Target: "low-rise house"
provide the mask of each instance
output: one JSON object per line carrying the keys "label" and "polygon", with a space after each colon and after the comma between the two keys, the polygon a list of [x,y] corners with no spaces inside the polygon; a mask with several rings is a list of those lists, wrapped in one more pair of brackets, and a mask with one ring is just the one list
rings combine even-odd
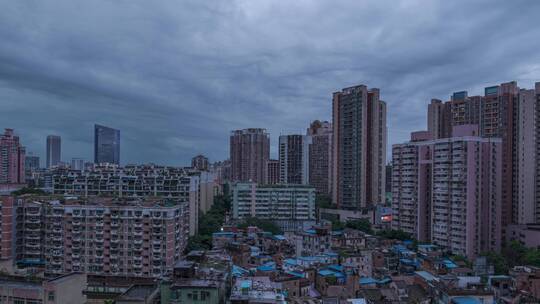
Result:
{"label": "low-rise house", "polygon": [[269,277],[251,277],[238,280],[237,281],[232,289],[230,299],[230,304],[248,304],[252,303],[263,304],[286,304],[285,297],[281,283],[271,281]]}
{"label": "low-rise house", "polygon": [[509,271],[509,275],[515,280],[515,286],[524,299],[527,298],[536,299],[536,300],[540,299],[540,267],[528,266],[517,266]]}
{"label": "low-rise house", "polygon": [[97,275],[87,275],[87,283],[83,292],[86,297],[86,304],[102,304],[115,299],[126,291],[135,284],[142,284],[144,285],[156,283],[158,281],[152,278],[125,276]]}
{"label": "low-rise house", "polygon": [[229,293],[231,282],[231,275],[232,264],[229,256],[219,251],[202,252],[198,251],[187,255],[186,260],[180,261],[175,265],[172,278],[161,283],[161,304],[192,303],[206,303],[213,304],[224,303]]}
{"label": "low-rise house", "polygon": [[78,273],[71,273],[51,279],[46,279],[34,277],[28,277],[4,275],[0,275],[0,297],[1,303],[17,304],[22,303],[45,303],[49,304],[80,303],[86,303],[86,298],[82,291],[86,286],[87,282],[86,274]]}
{"label": "low-rise house", "polygon": [[144,285],[133,285],[127,290],[122,294],[115,299],[115,304],[160,304],[160,290],[158,284],[146,284]]}

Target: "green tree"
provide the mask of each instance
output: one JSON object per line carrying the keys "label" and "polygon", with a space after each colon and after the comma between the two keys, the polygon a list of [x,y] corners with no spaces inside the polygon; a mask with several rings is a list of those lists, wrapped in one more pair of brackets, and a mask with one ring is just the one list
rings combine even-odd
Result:
{"label": "green tree", "polygon": [[226,195],[219,195],[214,198],[214,202],[211,208],[205,214],[199,213],[198,234],[189,238],[188,241],[185,252],[188,252],[192,250],[203,250],[212,248],[212,234],[221,230],[226,213],[230,210],[231,200],[230,196]]}
{"label": "green tree", "polygon": [[240,228],[244,229],[250,226],[255,226],[263,230],[264,231],[270,232],[273,234],[282,234],[283,232],[280,228],[271,221],[269,220],[262,219],[251,217],[244,219],[242,223],[238,225],[238,228]]}
{"label": "green tree", "polygon": [[346,225],[338,219],[333,219],[332,221],[331,219],[331,224],[333,232],[334,231],[342,230],[344,229]]}
{"label": "green tree", "polygon": [[407,233],[402,230],[382,230],[377,233],[377,235],[383,238],[390,239],[394,239],[403,241],[406,240],[413,240],[413,239],[410,234]]}
{"label": "green tree", "polygon": [[326,209],[336,209],[336,207],[332,202],[331,198],[327,195],[323,194],[317,194],[316,197],[315,201],[317,209],[323,208]]}
{"label": "green tree", "polygon": [[27,187],[25,187],[18,190],[11,192],[12,195],[16,196],[25,195],[23,194],[42,195],[46,195],[47,193],[40,189]]}
{"label": "green tree", "polygon": [[501,275],[503,274],[507,274],[508,272],[509,266],[505,257],[502,255],[498,253],[494,252],[488,252],[481,255],[486,256],[487,259],[489,264],[493,265],[494,267],[495,274]]}
{"label": "green tree", "polygon": [[373,231],[371,227],[371,223],[366,219],[360,219],[358,220],[353,220],[347,221],[345,226],[348,228],[359,230],[366,233],[371,234],[373,233]]}

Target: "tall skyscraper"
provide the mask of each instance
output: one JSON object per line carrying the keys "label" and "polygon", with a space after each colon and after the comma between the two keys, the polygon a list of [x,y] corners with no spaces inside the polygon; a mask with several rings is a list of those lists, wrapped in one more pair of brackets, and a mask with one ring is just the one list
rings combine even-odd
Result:
{"label": "tall skyscraper", "polygon": [[429,132],[413,132],[410,142],[393,145],[393,158],[392,205],[394,212],[391,228],[402,230],[411,234],[420,241],[432,242],[456,254],[464,255],[471,259],[483,252],[501,250],[501,227],[502,143],[500,138],[479,138],[478,125],[462,125],[453,127],[454,137],[433,140]]}
{"label": "tall skyscraper", "polygon": [[46,166],[47,168],[51,168],[53,166],[57,166],[61,161],[61,137],[56,135],[48,135],[46,141],[46,162],[47,160]]}
{"label": "tall skyscraper", "polygon": [[252,181],[258,183],[264,183],[267,177],[267,164],[269,159],[270,149],[270,138],[265,129],[257,128],[248,128],[250,129],[236,130],[231,132],[230,139],[230,150],[231,172],[231,177],[232,181],[240,181],[245,182]]}
{"label": "tall skyscraper", "polygon": [[21,184],[25,182],[25,148],[20,144],[18,136],[14,135],[13,129],[8,128],[0,138],[0,184]]}
{"label": "tall skyscraper", "polygon": [[333,189],[332,194],[334,203],[341,209],[359,209],[384,202],[385,188],[386,140],[387,136],[386,119],[386,102],[379,100],[379,89],[368,89],[364,84],[352,87],[345,88],[340,92],[334,92],[333,97]]}
{"label": "tall skyscraper", "polygon": [[94,130],[95,137],[94,138],[94,161],[96,164],[103,163],[120,164],[120,130],[119,130],[96,124]]}
{"label": "tall skyscraper", "polygon": [[201,154],[198,155],[192,158],[191,165],[191,167],[201,171],[208,171],[209,167],[209,163],[208,158]]}
{"label": "tall skyscraper", "polygon": [[309,184],[315,187],[318,194],[330,195],[332,190],[332,135],[333,137],[332,124],[329,122],[316,120],[312,122],[307,130],[307,135],[311,137],[311,143],[309,146]]}
{"label": "tall skyscraper", "polygon": [[302,135],[283,135],[279,137],[279,149],[280,183],[285,184],[308,184],[309,178],[309,146],[311,142],[311,137]]}

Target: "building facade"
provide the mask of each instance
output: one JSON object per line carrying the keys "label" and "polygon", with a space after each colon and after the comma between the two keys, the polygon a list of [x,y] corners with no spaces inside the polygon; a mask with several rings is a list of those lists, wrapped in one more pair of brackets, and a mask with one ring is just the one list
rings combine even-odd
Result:
{"label": "building facade", "polygon": [[452,128],[454,137],[432,140],[429,132],[414,132],[410,142],[393,146],[393,169],[392,204],[394,212],[392,220],[392,228],[408,232],[420,241],[432,242],[454,253],[473,258],[483,252],[501,250],[501,213],[502,163],[503,157],[501,140],[497,138],[483,138],[478,136],[479,131],[477,125],[463,125]]}
{"label": "building facade", "polygon": [[18,136],[14,135],[13,129],[5,129],[4,133],[0,138],[0,184],[23,184],[25,181],[25,149],[21,144]]}
{"label": "building facade", "polygon": [[273,185],[281,183],[280,182],[280,161],[278,160],[271,159],[268,161],[267,170],[267,178],[265,184]]}
{"label": "building facade", "polygon": [[331,195],[332,189],[332,135],[333,137],[332,124],[329,122],[316,120],[312,122],[307,130],[307,134],[311,139],[311,143],[309,146],[309,184],[315,187],[318,194]]}
{"label": "building facade", "polygon": [[189,207],[187,202],[170,199],[121,199],[104,198],[55,200],[52,196],[41,198],[18,199],[16,203],[16,227],[17,231],[16,248],[16,259],[19,266],[42,264],[47,275],[56,275],[74,272],[84,272],[92,274],[123,275],[153,277],[163,277],[180,258],[186,245],[189,232]]}
{"label": "building facade", "polygon": [[216,190],[216,177],[214,173],[194,171],[189,168],[184,168],[150,165],[133,165],[122,167],[114,165],[97,165],[84,171],[63,169],[59,168],[48,173],[45,179],[50,180],[50,188],[45,189],[55,194],[70,195],[85,197],[99,196],[124,198],[147,197],[164,197],[171,198],[181,201],[189,202],[190,213],[194,216],[190,218],[190,232],[193,236],[197,231],[199,210],[204,213],[212,206]]}
{"label": "building facade", "polygon": [[270,138],[265,129],[255,128],[236,130],[231,132],[230,141],[231,181],[236,181],[247,182],[251,181],[259,183],[264,183],[267,175],[267,163],[269,159],[270,149]]}
{"label": "building facade", "polygon": [[198,155],[192,158],[191,165],[191,167],[201,171],[208,171],[209,167],[209,163],[208,158],[201,154]]}
{"label": "building facade", "polygon": [[70,168],[73,170],[84,170],[85,168],[85,163],[84,159],[80,158],[72,158]]}
{"label": "building facade", "polygon": [[292,231],[301,230],[305,223],[311,223],[316,220],[315,207],[315,190],[313,187],[300,185],[288,185],[262,186],[255,183],[235,183],[232,188],[233,201],[232,204],[232,211],[233,219],[239,220],[252,217],[274,221],[283,231]]}
{"label": "building facade", "polygon": [[279,176],[281,184],[302,184],[307,185],[309,181],[309,146],[311,143],[311,137],[300,135],[283,135],[279,137],[279,166],[280,172]]}
{"label": "building facade", "polygon": [[115,129],[108,127],[96,124],[94,127],[94,163],[99,164],[103,163],[107,163],[119,165],[120,163],[120,130]]}
{"label": "building facade", "polygon": [[46,150],[47,148],[46,155],[46,167],[49,168],[59,165],[61,161],[61,137],[56,135],[48,135],[46,141]]}
{"label": "building facade", "polygon": [[536,151],[540,151],[537,147],[538,119],[538,96],[540,89],[538,82],[534,89],[526,90],[518,88],[517,82],[514,81],[484,88],[484,96],[468,96],[467,91],[457,92],[451,96],[451,100],[443,103],[439,100],[433,100],[428,107],[428,131],[436,138],[447,138],[452,136],[452,127],[467,124],[478,124],[480,137],[501,138],[503,147],[502,176],[502,214],[503,238],[508,225],[512,224],[521,225],[540,220],[540,212],[536,181],[539,175],[540,167],[537,160]]}
{"label": "building facade", "polygon": [[333,201],[339,208],[348,209],[359,209],[384,202],[385,186],[386,140],[387,135],[386,120],[386,102],[379,100],[379,89],[368,89],[364,84],[352,87],[345,88],[341,91],[333,93]]}
{"label": "building facade", "polygon": [[14,254],[15,249],[14,242],[16,236],[15,223],[15,214],[14,201],[12,197],[6,196],[2,196],[0,199],[0,265],[4,261],[12,259]]}

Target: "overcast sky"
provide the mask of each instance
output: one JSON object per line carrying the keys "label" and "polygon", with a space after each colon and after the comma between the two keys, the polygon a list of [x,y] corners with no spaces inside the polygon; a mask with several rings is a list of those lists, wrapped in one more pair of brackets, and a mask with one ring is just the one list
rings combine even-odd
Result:
{"label": "overcast sky", "polygon": [[228,158],[228,138],[230,130],[251,127],[267,128],[272,138],[272,156],[276,156],[277,139],[280,133],[303,133],[312,119],[331,120],[331,93],[356,83],[380,88],[382,99],[388,103],[388,152],[393,143],[406,141],[411,131],[426,128],[426,104],[433,98],[447,99],[453,91],[468,90],[470,95],[482,93],[483,87],[516,79],[521,87],[532,88],[535,81],[540,81],[540,1],[454,1],[379,0],[375,1],[261,1],[255,0],[233,1],[136,1],[132,0],[88,1],[59,0],[49,1],[0,0],[0,127],[13,127],[28,151],[40,156],[44,166],[45,138],[49,133],[62,136],[62,160],[69,161],[72,157],[93,158],[93,124],[97,123],[121,129],[121,163],[155,162],[159,164],[186,165],[194,154],[203,153],[213,161]]}

